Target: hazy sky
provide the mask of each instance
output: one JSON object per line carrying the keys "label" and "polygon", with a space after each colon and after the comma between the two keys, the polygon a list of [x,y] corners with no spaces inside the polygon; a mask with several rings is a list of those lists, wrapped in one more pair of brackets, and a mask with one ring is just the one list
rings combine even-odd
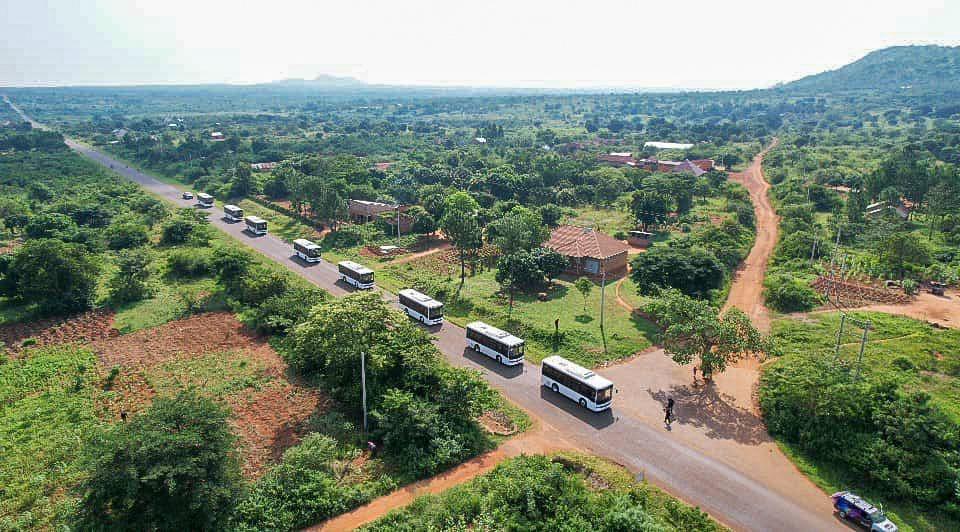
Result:
{"label": "hazy sky", "polygon": [[349,75],[373,83],[565,87],[600,86],[700,88],[752,88],[789,80],[845,64],[876,48],[897,44],[960,44],[960,0],[670,0],[650,1],[582,0],[577,2],[510,0],[358,0],[329,1],[266,0],[0,0],[0,85],[259,82],[292,77],[312,78],[319,74]]}

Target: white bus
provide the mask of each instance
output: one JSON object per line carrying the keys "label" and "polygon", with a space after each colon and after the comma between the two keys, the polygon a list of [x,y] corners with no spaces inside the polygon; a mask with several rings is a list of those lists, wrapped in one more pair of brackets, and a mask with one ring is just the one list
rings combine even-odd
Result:
{"label": "white bus", "polygon": [[474,350],[491,358],[502,364],[510,366],[524,363],[524,340],[504,331],[479,321],[467,324],[466,329],[467,346]]}
{"label": "white bus", "polygon": [[541,366],[541,374],[542,386],[547,387],[578,403],[583,407],[596,412],[610,408],[613,394],[613,383],[589,370],[573,363],[559,356],[555,355],[543,359]]}
{"label": "white bus", "polygon": [[296,239],[293,243],[293,247],[296,255],[305,262],[319,262],[321,259],[321,247],[310,240],[304,239]]}
{"label": "white bus", "polygon": [[200,192],[196,196],[198,202],[201,207],[208,208],[214,206],[214,198],[210,195],[206,193]]}
{"label": "white bus", "polygon": [[398,292],[400,307],[405,311],[407,315],[427,325],[434,325],[442,323],[443,319],[443,303],[435,300],[413,289],[405,289]]}
{"label": "white bus", "polygon": [[343,261],[338,263],[338,270],[340,274],[340,280],[353,286],[359,289],[372,289],[374,286],[374,271],[358,263],[351,261]]}
{"label": "white bus", "polygon": [[235,205],[230,204],[223,206],[224,214],[226,219],[232,222],[238,222],[243,221],[244,217],[244,213],[243,209]]}
{"label": "white bus", "polygon": [[246,224],[246,230],[255,235],[267,235],[267,221],[255,216],[247,216],[244,220]]}

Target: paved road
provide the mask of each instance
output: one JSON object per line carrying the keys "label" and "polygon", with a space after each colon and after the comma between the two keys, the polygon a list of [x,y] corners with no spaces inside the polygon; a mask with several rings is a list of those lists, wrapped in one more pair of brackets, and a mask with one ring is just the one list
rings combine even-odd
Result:
{"label": "paved road", "polygon": [[[440,349],[452,364],[480,370],[486,379],[514,402],[582,448],[620,463],[687,502],[698,506],[726,525],[738,530],[777,531],[845,530],[824,507],[801,508],[786,495],[770,489],[747,474],[680,442],[664,430],[653,427],[624,409],[618,409],[615,396],[613,411],[597,414],[587,412],[566,399],[540,386],[537,365],[527,364],[509,369],[466,348],[464,329],[449,323],[430,328]],[[350,287],[340,282],[335,266],[325,261],[308,265],[293,258],[291,245],[272,235],[256,237],[245,232],[242,223],[227,223],[220,208],[211,208],[209,218],[213,225],[241,242],[337,296],[346,295],[352,291]],[[179,206],[188,207],[195,203],[181,198],[182,190],[158,180],[83,144],[68,139],[67,144],[82,155],[115,171],[153,193]],[[392,294],[381,292],[386,299],[395,300]],[[628,387],[630,383],[620,381],[619,386]]]}

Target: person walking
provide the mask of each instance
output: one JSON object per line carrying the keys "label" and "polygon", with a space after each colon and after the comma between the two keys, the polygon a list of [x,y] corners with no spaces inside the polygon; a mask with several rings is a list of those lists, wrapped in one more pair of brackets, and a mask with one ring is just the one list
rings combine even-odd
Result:
{"label": "person walking", "polygon": [[673,415],[674,401],[672,397],[669,397],[667,404],[665,408],[665,414],[664,423],[669,427],[671,423],[674,416]]}

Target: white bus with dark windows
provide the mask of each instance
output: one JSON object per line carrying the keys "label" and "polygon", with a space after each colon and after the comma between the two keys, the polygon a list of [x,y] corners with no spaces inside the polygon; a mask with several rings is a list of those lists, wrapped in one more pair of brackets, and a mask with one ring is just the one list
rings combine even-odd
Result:
{"label": "white bus with dark windows", "polygon": [[307,239],[296,239],[293,243],[294,251],[297,257],[306,262],[319,262],[321,259],[321,246]]}
{"label": "white bus with dark windows", "polygon": [[340,274],[340,280],[353,286],[358,289],[372,289],[374,286],[374,271],[367,267],[352,261],[343,261],[338,263],[338,270]]}
{"label": "white bus with dark windows", "polygon": [[555,354],[542,360],[541,373],[542,386],[549,388],[576,402],[581,406],[595,412],[606,410],[611,406],[614,389],[612,382],[596,374],[591,370],[582,367]]}
{"label": "white bus with dark windows", "polygon": [[214,206],[214,199],[210,194],[200,192],[196,196],[199,205],[204,208],[208,208]]}
{"label": "white bus with dark windows", "polygon": [[255,235],[267,235],[267,221],[256,216],[248,216],[244,219],[246,226],[246,230]]}
{"label": "white bus with dark windows", "polygon": [[443,303],[435,300],[413,289],[405,289],[398,292],[400,308],[405,311],[407,315],[427,325],[436,325],[442,323],[443,319]]}
{"label": "white bus with dark windows", "polygon": [[499,363],[510,366],[522,364],[524,360],[524,340],[504,331],[480,321],[468,323],[466,330],[467,345],[475,351],[494,359]]}
{"label": "white bus with dark windows", "polygon": [[228,204],[224,206],[224,217],[228,220],[232,222],[238,222],[243,221],[244,217],[244,213],[243,209],[235,205]]}

